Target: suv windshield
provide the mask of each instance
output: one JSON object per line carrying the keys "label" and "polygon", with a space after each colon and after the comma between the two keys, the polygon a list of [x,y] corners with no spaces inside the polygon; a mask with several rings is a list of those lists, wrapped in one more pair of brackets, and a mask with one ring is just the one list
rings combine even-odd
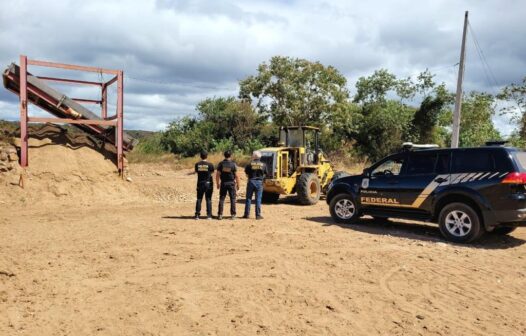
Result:
{"label": "suv windshield", "polygon": [[372,176],[385,176],[398,175],[401,173],[404,162],[404,158],[402,157],[395,157],[385,161],[376,167],[371,173]]}

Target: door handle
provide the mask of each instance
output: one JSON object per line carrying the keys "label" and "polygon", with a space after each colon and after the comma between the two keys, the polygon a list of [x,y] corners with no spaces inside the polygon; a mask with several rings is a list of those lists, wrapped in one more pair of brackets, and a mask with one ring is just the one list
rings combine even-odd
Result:
{"label": "door handle", "polygon": [[442,183],[448,181],[448,180],[447,178],[443,178],[439,177],[440,178],[436,178],[434,181],[438,183]]}

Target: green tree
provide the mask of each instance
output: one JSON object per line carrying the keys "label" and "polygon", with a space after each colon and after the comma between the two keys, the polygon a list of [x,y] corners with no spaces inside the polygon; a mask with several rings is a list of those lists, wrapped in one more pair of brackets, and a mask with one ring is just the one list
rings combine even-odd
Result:
{"label": "green tree", "polygon": [[361,112],[355,116],[356,124],[352,137],[356,142],[356,148],[360,154],[368,157],[374,161],[399,149],[402,143],[413,138],[411,122],[415,113],[415,109],[405,104],[403,100],[414,97],[416,90],[415,84],[409,78],[400,79],[385,69],[376,70],[370,77],[360,77],[356,84],[357,92],[352,100],[361,107]]}
{"label": "green tree", "polygon": [[256,100],[256,110],[262,115],[270,118],[277,126],[294,125],[321,125],[337,112],[344,108],[349,95],[346,85],[346,79],[333,66],[325,66],[318,62],[312,62],[304,59],[276,56],[271,58],[270,62],[260,64],[258,68],[258,74],[240,81],[240,91],[239,95],[241,99]]}
{"label": "green tree", "polygon": [[415,88],[417,92],[421,94],[426,98],[430,92],[434,89],[436,84],[433,79],[435,75],[431,73],[427,68],[426,70],[420,73],[417,77],[417,83],[415,84]]}
{"label": "green tree", "polygon": [[442,84],[432,90],[432,93],[428,93],[427,90],[433,87],[432,81],[432,77],[422,73],[422,80],[417,85],[425,96],[414,116],[412,121],[413,135],[413,141],[421,143],[436,143],[442,146],[446,145],[444,135],[448,133],[443,131],[439,122],[442,116],[450,112],[449,107],[453,101],[453,95],[447,91],[444,84]]}
{"label": "green tree", "polygon": [[389,100],[382,103],[374,103],[364,106],[363,113],[358,121],[358,128],[356,133],[353,137],[356,141],[358,151],[363,155],[367,156],[370,160],[375,161],[399,149],[402,143],[411,137],[411,121],[415,113],[415,109],[394,100]]}
{"label": "green tree", "polygon": [[526,78],[525,76],[521,84],[517,84],[513,83],[503,88],[501,92],[496,98],[509,101],[512,105],[503,109],[505,113],[512,113],[518,109],[519,114],[515,116],[511,119],[518,125],[518,131],[514,137],[517,138],[514,140],[522,139],[524,142],[526,139]]}
{"label": "green tree", "polygon": [[410,78],[398,79],[396,76],[385,69],[381,69],[375,71],[370,77],[360,77],[356,84],[357,93],[355,95],[353,101],[357,103],[367,104],[374,103],[381,103],[386,101],[389,92],[393,92],[399,97],[400,101],[414,97],[416,91],[416,87]]}
{"label": "green tree", "polygon": [[230,97],[224,98],[208,98],[198,103],[196,109],[198,113],[196,117],[186,117],[172,122],[162,134],[161,139],[161,146],[171,152],[185,156],[193,156],[203,149],[211,151],[240,150],[247,152],[263,146],[260,136],[267,123],[264,119],[255,112],[250,102]]}
{"label": "green tree", "polygon": [[208,98],[200,102],[196,108],[199,113],[199,118],[202,122],[210,125],[215,139],[231,139],[234,145],[243,148],[243,145],[252,139],[259,136],[261,126],[267,122],[257,114],[249,102],[245,100],[238,100],[232,96],[226,98]]}
{"label": "green tree", "polygon": [[469,147],[482,145],[487,141],[501,139],[501,136],[494,126],[492,119],[496,113],[494,106],[495,99],[492,95],[485,93],[473,92],[463,98],[461,113],[459,145],[461,147]]}

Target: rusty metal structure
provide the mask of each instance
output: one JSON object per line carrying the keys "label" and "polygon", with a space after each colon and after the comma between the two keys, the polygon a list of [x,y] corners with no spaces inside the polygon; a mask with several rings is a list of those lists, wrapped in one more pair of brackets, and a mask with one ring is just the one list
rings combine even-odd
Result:
{"label": "rusty metal structure", "polygon": [[[20,55],[20,65],[12,64],[3,72],[3,87],[20,96],[20,136],[21,140],[20,157],[20,163],[22,167],[28,167],[28,122],[71,124],[105,142],[115,144],[117,155],[117,167],[122,176],[124,169],[124,150],[131,150],[134,144],[134,140],[123,131],[124,112],[123,101],[124,85],[123,71],[59,63],[28,59],[26,55]],[[41,67],[53,68],[96,73],[114,76],[107,82],[102,81],[98,82],[66,78],[36,76],[27,71],[29,65]],[[93,86],[98,86],[101,90],[101,96],[100,100],[76,98],[70,98],[49,86],[46,82],[54,82]],[[108,117],[108,88],[115,82],[117,86],[117,93],[116,114]],[[28,115],[28,101],[51,114],[54,118],[33,117]],[[101,115],[99,116],[80,104],[99,104],[101,108]]]}

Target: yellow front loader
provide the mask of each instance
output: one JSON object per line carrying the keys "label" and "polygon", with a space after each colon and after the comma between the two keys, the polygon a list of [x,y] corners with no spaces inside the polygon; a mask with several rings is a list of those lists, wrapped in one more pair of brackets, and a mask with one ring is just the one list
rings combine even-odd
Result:
{"label": "yellow front loader", "polygon": [[278,147],[273,147],[261,149],[262,156],[261,160],[267,164],[267,177],[264,182],[263,202],[276,202],[281,195],[297,194],[298,199],[301,204],[310,205],[317,203],[321,195],[325,191],[332,180],[344,176],[343,172],[335,173],[329,161],[319,147],[319,128],[306,126],[296,126],[292,127],[281,127],[280,132],[280,139]]}

